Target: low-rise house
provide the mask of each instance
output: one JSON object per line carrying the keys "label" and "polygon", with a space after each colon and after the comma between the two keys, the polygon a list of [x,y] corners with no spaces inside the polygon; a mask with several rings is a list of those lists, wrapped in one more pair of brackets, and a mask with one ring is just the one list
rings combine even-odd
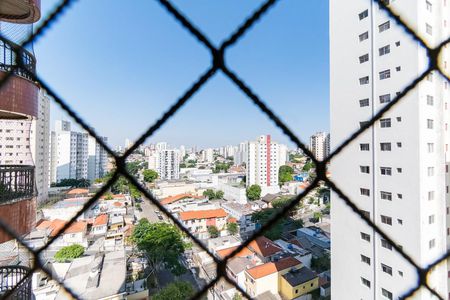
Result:
{"label": "low-rise house", "polygon": [[182,194],[175,195],[173,196],[169,196],[162,199],[160,203],[163,205],[166,205],[174,203],[185,199],[194,201],[196,199],[203,199],[206,197],[194,195],[192,194],[184,193]]}
{"label": "low-rise house", "polygon": [[311,227],[303,228],[299,228],[297,231],[297,237],[303,237],[307,238],[310,242],[322,248],[326,249],[330,249],[330,238],[326,235],[324,234],[320,228],[315,227]]}
{"label": "low-rise house", "polygon": [[302,262],[302,264],[310,268],[311,266],[312,255],[310,251],[306,250],[295,244],[288,242],[279,239],[273,242],[283,249],[284,253],[285,252]]}
{"label": "low-rise house", "polygon": [[171,196],[182,194],[196,194],[196,185],[192,182],[187,182],[184,180],[171,180],[169,181],[160,181],[156,183],[155,189],[152,189],[152,193],[159,198],[165,198]]}
{"label": "low-rise house", "polygon": [[184,211],[179,213],[178,217],[183,225],[189,230],[197,237],[201,239],[205,239],[209,237],[208,230],[207,232],[209,226],[214,226],[220,231],[226,230],[227,219],[228,215],[223,209],[219,208],[219,209],[204,210],[190,211]]}
{"label": "low-rise house", "polygon": [[221,206],[229,215],[236,219],[239,226],[240,231],[240,235],[244,240],[251,235],[255,231],[256,225],[252,220],[252,214],[255,212],[252,210],[250,205],[245,205],[234,202],[224,202]]}
{"label": "low-rise house", "polygon": [[319,279],[316,273],[304,266],[299,268],[292,268],[287,272],[281,275],[280,282],[280,293],[284,299],[298,299],[307,294],[319,288]]}
{"label": "low-rise house", "polygon": [[233,236],[221,236],[223,237],[211,238],[213,239],[208,239],[207,244],[208,249],[212,252],[220,250],[229,248],[235,246],[241,245],[241,241],[237,238]]}
{"label": "low-rise house", "polygon": [[260,236],[255,239],[249,243],[248,248],[260,258],[263,263],[278,260],[283,254],[283,249],[272,241],[264,236]]}
{"label": "low-rise house", "polygon": [[251,201],[251,206],[252,210],[257,211],[267,208],[268,208],[268,204],[265,202],[261,200]]}
{"label": "low-rise house", "polygon": [[280,290],[279,282],[281,281],[281,276],[288,272],[293,268],[298,268],[302,267],[301,262],[294,258],[290,257],[287,257],[275,262],[268,262],[254,267],[246,270],[245,273],[246,280],[245,281],[246,291],[251,297],[256,297],[266,292],[276,295]]}
{"label": "low-rise house", "polygon": [[106,234],[108,227],[108,215],[106,214],[101,214],[97,216],[96,216],[93,222],[91,229],[91,234],[94,235],[102,235]]}
{"label": "low-rise house", "polygon": [[[58,248],[75,244],[78,244],[87,247],[88,246],[87,237],[87,221],[74,221],[63,233],[59,233],[59,237],[49,246],[52,248]],[[68,223],[64,220],[56,219],[51,221],[47,220],[43,220],[37,225],[36,229],[46,231],[49,237],[53,237],[57,235],[60,230]]]}
{"label": "low-rise house", "polygon": [[113,216],[109,218],[108,225],[108,231],[116,231],[121,229],[124,225],[124,217],[121,215],[116,215],[118,216]]}
{"label": "low-rise house", "polygon": [[[78,198],[70,198],[62,200],[56,203],[49,207],[42,208],[42,212],[43,218],[50,220],[55,219],[59,219],[63,220],[68,221],[75,215],[82,210],[84,205],[91,198],[85,197]],[[90,208],[82,212],[78,220],[93,218],[95,212]]]}

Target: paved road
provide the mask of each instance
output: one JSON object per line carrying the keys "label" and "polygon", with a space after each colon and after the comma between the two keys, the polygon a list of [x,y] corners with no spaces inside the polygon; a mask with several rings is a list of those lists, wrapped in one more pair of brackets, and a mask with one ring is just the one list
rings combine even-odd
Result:
{"label": "paved road", "polygon": [[145,200],[143,199],[140,203],[142,211],[135,210],[135,214],[138,219],[145,218],[146,218],[151,222],[161,222],[166,220],[167,218],[164,214],[160,213],[159,215],[161,215],[163,219],[159,219],[158,214],[155,212],[159,210],[155,205],[151,204],[149,200]]}

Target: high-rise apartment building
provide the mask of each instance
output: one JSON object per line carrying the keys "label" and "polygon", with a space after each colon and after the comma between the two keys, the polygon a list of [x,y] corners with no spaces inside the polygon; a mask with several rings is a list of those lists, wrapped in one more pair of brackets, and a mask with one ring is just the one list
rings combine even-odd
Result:
{"label": "high-rise apartment building", "polygon": [[[72,131],[70,122],[58,120],[55,123],[55,130],[51,132],[50,168],[50,183],[58,182],[64,179],[86,179],[93,180],[102,177],[105,173],[107,161],[107,153],[88,133]],[[106,136],[101,138],[106,141]]]}
{"label": "high-rise apartment building", "polygon": [[248,143],[248,155],[246,173],[247,171],[246,181],[247,187],[255,184],[261,186],[261,197],[269,193],[276,193],[280,190],[278,183],[278,175],[280,164],[280,145],[272,140],[270,135],[262,135],[255,141]]}
{"label": "high-rise apartment building", "polygon": [[330,135],[324,132],[318,132],[316,133],[310,137],[310,147],[309,145],[310,150],[314,155],[317,160],[321,161],[325,159],[329,154],[330,148]]}
{"label": "high-rise apartment building", "polygon": [[[421,266],[425,267],[447,250],[447,237],[450,232],[447,225],[448,199],[448,147],[449,97],[450,86],[434,71],[421,82],[369,129],[350,144],[331,162],[331,174],[333,180],[361,211],[386,233]],[[398,25],[373,1],[358,0],[342,1],[330,1],[330,67],[331,131],[333,148],[370,119],[408,84],[422,73],[428,66],[427,52]],[[383,239],[348,208],[336,194],[332,194],[331,225],[333,240],[331,246],[332,298],[337,299],[396,299],[418,283],[416,271]],[[396,0],[386,2],[421,36],[433,47],[450,34],[450,1],[427,0]],[[428,278],[429,285],[447,299],[447,265],[441,264],[433,269]],[[430,293],[421,288],[411,299],[431,299]],[[448,72],[449,50],[447,46],[441,57],[441,64]]]}
{"label": "high-rise apartment building", "polygon": [[175,149],[167,149],[158,151],[158,166],[157,170],[160,179],[169,180],[175,179],[179,179],[180,162],[179,159],[179,150]]}

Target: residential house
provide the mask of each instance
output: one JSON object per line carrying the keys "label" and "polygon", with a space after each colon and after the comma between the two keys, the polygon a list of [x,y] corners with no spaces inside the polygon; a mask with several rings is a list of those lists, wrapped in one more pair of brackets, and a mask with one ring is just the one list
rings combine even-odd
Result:
{"label": "residential house", "polygon": [[303,248],[295,244],[294,244],[280,239],[273,242],[282,248],[284,252],[288,253],[295,258],[302,262],[302,264],[308,267],[311,267],[312,254],[310,251]]}
{"label": "residential house", "polygon": [[69,226],[62,234],[58,232],[66,225],[67,221],[58,219],[51,220],[53,221],[44,220],[39,223],[36,228],[38,230],[42,230],[46,231],[49,237],[54,237],[59,234],[59,237],[49,246],[52,248],[58,248],[75,244],[78,244],[87,247],[87,221],[76,221]]}
{"label": "residential house", "polygon": [[234,202],[224,202],[221,206],[229,215],[236,219],[240,229],[240,236],[244,239],[248,238],[255,230],[255,224],[252,220],[252,216],[254,212],[251,208],[251,205],[247,205],[241,204]]}
{"label": "residential house", "polygon": [[101,214],[97,216],[96,216],[93,222],[91,230],[91,234],[94,235],[105,235],[107,231],[108,227],[108,219],[109,219],[107,214]]}
{"label": "residential house", "polygon": [[261,236],[256,238],[256,239],[249,243],[248,248],[259,257],[260,260],[265,263],[278,260],[283,254],[283,249],[272,241],[264,236]]}
{"label": "residential house", "polygon": [[[313,291],[319,288],[319,279],[316,273],[304,266],[300,268],[292,268],[287,272],[281,275],[280,282],[280,293],[284,299],[302,299],[301,297],[308,294]],[[303,298],[307,299],[306,297]]]}
{"label": "residential house", "polygon": [[189,230],[197,237],[201,239],[205,239],[209,237],[208,230],[207,232],[209,226],[215,226],[220,231],[225,230],[226,228],[228,214],[221,208],[217,209],[204,210],[190,211],[184,211],[179,213],[178,216],[183,225]]}

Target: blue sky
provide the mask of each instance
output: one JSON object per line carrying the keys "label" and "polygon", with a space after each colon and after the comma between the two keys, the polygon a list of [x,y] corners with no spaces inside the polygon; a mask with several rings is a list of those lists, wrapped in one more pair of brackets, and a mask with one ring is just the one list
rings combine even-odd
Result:
{"label": "blue sky", "polygon": [[[175,101],[210,64],[209,52],[201,45],[155,1],[147,0],[120,1],[116,0],[81,1],[75,3],[52,29],[34,45],[38,74],[100,134],[108,137],[112,146],[123,144],[125,138],[135,139]],[[228,52],[226,57],[229,68],[233,70],[305,141],[312,132],[329,129],[329,110],[328,1],[282,0]],[[201,147],[235,144],[268,133],[281,142],[288,142],[280,131],[221,73],[217,73],[175,116],[171,121],[145,142],[166,141],[174,145],[197,145]],[[172,2],[218,46],[262,1],[215,0],[180,0]],[[51,120],[69,118],[53,104]],[[46,15],[56,2],[43,0],[42,14]]]}

